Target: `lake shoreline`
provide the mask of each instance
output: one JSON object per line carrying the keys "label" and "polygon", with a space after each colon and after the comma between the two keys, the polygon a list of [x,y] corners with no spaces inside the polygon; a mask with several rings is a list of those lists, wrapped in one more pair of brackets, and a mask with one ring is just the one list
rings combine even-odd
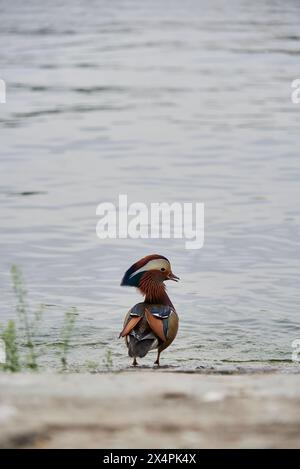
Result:
{"label": "lake shoreline", "polygon": [[31,448],[228,448],[232,447],[285,448],[300,447],[300,374],[279,372],[232,374],[175,371],[168,369],[150,369],[138,368],[115,372],[108,372],[96,374],[18,373],[0,373],[0,448]]}

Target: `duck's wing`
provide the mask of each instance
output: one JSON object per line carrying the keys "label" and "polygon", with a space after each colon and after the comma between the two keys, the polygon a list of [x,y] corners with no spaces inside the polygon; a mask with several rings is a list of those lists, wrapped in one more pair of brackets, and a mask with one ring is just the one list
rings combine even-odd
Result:
{"label": "duck's wing", "polygon": [[145,316],[151,330],[164,342],[166,338],[164,331],[163,322],[162,320],[154,316],[149,309],[145,308]]}
{"label": "duck's wing", "polygon": [[129,313],[128,312],[129,317],[126,324],[125,325],[118,338],[127,336],[134,328],[142,318],[143,317],[130,317]]}
{"label": "duck's wing", "polygon": [[178,330],[179,321],[178,316],[175,310],[172,310],[168,318],[165,320],[164,325],[166,330],[166,334],[167,340],[165,344],[166,347],[170,345],[171,343],[175,338],[177,334]]}
{"label": "duck's wing", "polygon": [[177,333],[178,327],[178,317],[175,311],[171,306],[159,305],[150,305],[145,308],[145,316],[150,327],[155,334],[164,342],[171,342],[175,337]]}
{"label": "duck's wing", "polygon": [[128,335],[134,328],[137,325],[144,315],[144,307],[143,309],[144,304],[142,303],[138,303],[140,304],[135,305],[127,314],[124,321],[123,329],[120,334],[119,337],[124,337]]}

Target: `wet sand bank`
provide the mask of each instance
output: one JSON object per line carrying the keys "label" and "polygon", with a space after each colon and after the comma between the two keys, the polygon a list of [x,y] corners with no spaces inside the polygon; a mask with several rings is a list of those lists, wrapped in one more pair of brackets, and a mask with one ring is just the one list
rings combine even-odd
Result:
{"label": "wet sand bank", "polygon": [[90,374],[0,374],[0,447],[29,448],[221,448],[237,447],[279,448],[300,447],[300,375],[276,373],[222,375],[224,374],[180,373],[164,370],[138,369],[116,373]]}

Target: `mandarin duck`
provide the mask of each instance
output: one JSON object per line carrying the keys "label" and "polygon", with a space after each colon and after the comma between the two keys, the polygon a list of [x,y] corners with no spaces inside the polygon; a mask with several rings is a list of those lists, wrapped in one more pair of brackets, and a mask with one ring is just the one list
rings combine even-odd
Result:
{"label": "mandarin duck", "polygon": [[170,299],[167,294],[164,282],[167,280],[179,281],[178,277],[172,273],[170,262],[166,257],[155,254],[146,256],[131,266],[126,272],[120,285],[136,287],[145,298],[143,302],[137,304],[130,309],[125,318],[122,332],[120,333],[119,337],[124,337],[128,350],[129,356],[133,358],[133,366],[137,366],[137,357],[141,358],[145,356],[150,350],[157,349],[157,357],[155,364],[160,366],[160,353],[172,343],[176,336],[178,329],[178,324],[179,320],[175,309]]}

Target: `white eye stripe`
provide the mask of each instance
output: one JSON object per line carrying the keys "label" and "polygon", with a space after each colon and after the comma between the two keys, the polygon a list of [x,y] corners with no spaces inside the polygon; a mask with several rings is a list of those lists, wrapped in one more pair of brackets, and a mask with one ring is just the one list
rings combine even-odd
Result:
{"label": "white eye stripe", "polygon": [[131,278],[137,274],[144,271],[155,270],[159,270],[162,268],[167,269],[165,270],[170,270],[170,265],[168,261],[163,259],[155,259],[148,261],[148,263],[136,271],[131,274],[129,278]]}

